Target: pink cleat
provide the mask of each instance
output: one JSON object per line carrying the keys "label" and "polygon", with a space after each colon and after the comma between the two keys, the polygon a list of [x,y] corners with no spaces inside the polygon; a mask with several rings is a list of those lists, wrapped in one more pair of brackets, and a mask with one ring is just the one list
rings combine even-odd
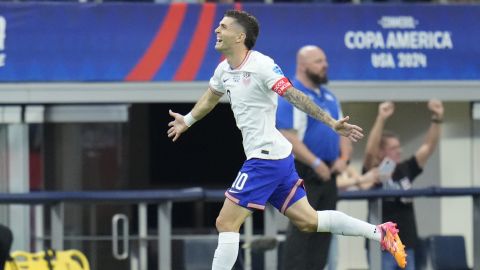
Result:
{"label": "pink cleat", "polygon": [[398,234],[399,230],[396,228],[396,224],[392,222],[387,222],[377,226],[381,232],[381,242],[380,242],[382,250],[386,250],[392,254],[400,268],[405,268],[407,263],[406,259],[407,255],[405,252],[405,247],[402,243],[400,239]]}

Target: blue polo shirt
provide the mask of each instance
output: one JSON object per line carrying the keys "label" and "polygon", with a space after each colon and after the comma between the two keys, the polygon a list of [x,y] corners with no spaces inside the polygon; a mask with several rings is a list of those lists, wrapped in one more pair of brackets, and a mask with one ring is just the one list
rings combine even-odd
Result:
{"label": "blue polo shirt", "polygon": [[[339,135],[326,125],[296,108],[285,99],[279,96],[276,118],[276,125],[277,129],[295,129],[300,138],[309,149],[313,153],[322,160],[330,164],[340,156],[340,140]],[[320,87],[320,93],[318,94],[313,90],[307,88],[296,79],[292,81],[293,86],[307,95],[320,107],[328,113],[335,119],[343,117],[340,105],[336,97],[324,87]]]}

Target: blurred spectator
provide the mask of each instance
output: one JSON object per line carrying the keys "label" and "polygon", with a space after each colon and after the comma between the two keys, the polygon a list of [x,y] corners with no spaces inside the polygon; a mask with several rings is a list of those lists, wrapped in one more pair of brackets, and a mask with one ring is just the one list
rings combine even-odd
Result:
{"label": "blurred spectator", "polygon": [[[368,138],[364,162],[364,170],[368,170],[379,165],[386,157],[394,162],[396,166],[390,179],[383,181],[383,185],[376,186],[377,188],[382,187],[385,189],[407,190],[412,188],[412,184],[415,179],[422,171],[425,166],[428,159],[436,148],[439,138],[444,114],[444,110],[442,102],[437,100],[430,100],[428,103],[428,108],[432,113],[430,126],[426,135],[423,143],[411,157],[402,161],[401,156],[402,151],[400,141],[397,135],[391,132],[384,131],[384,126],[386,122],[394,113],[394,104],[391,102],[385,102],[380,104],[378,110],[378,114]],[[414,249],[417,243],[418,236],[414,211],[413,200],[410,198],[384,198],[382,208],[382,220],[396,220],[404,244],[405,244],[408,257],[407,269],[415,269],[414,254]],[[382,255],[382,270],[398,269],[394,259],[385,252]]]}
{"label": "blurred spectator", "polygon": [[361,174],[351,166],[348,166],[346,170],[341,173],[337,175],[336,180],[338,189],[341,190],[359,189],[362,190],[369,189],[380,182],[380,177],[378,168],[373,168],[364,174]]}

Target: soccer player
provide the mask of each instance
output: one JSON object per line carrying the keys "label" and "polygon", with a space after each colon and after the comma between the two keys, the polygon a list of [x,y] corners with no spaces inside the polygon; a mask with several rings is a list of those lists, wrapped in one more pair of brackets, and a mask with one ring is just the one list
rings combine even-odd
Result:
{"label": "soccer player", "polygon": [[406,263],[404,247],[400,240],[394,223],[389,222],[376,226],[351,217],[338,211],[316,211],[308,204],[302,182],[296,171],[292,154],[292,146],[275,127],[275,119],[277,103],[277,93],[298,108],[326,124],[338,133],[354,141],[360,140],[363,136],[361,127],[347,123],[349,116],[336,121],[316,105],[300,91],[294,88],[271,58],[253,50],[259,31],[259,26],[255,17],[243,11],[230,10],[226,12],[215,31],[217,38],[215,48],[227,58],[219,64],[210,80],[209,87],[190,112],[184,116],[172,111],[168,112],[174,119],[169,124],[168,136],[175,142],[187,129],[210,112],[218,103],[220,98],[227,93],[236,122],[242,134],[244,150],[247,158],[232,185],[225,193],[226,198],[216,221],[216,227],[219,232],[218,244],[212,263],[212,270],[231,269],[237,258],[239,247],[239,229],[249,215],[256,209],[264,210],[267,201],[289,218],[302,232],[329,232],[342,235],[361,236],[379,241],[382,247],[392,253],[400,266],[404,267]]}

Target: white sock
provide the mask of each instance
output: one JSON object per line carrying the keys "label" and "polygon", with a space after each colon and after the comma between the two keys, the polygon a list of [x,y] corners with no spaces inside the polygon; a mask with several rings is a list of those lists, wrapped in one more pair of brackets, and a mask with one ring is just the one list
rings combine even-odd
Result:
{"label": "white sock", "polygon": [[317,232],[330,232],[334,234],[349,236],[362,236],[369,239],[378,241],[380,242],[381,237],[381,233],[376,226],[358,219],[349,216],[341,212],[337,211],[329,210],[324,211],[317,211],[318,217]]}
{"label": "white sock", "polygon": [[220,232],[218,240],[218,245],[214,255],[212,266],[212,270],[231,270],[233,267],[237,259],[239,247],[239,242],[240,234],[235,232]]}

